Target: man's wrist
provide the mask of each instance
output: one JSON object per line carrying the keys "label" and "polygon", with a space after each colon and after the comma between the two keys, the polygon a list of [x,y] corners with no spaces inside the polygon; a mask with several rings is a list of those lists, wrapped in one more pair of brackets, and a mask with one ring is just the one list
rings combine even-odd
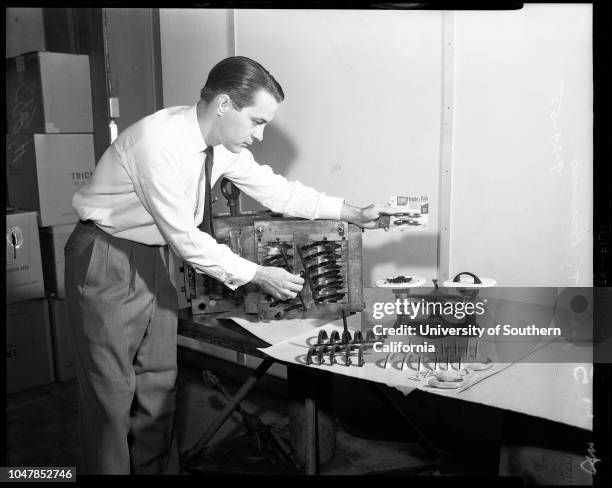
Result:
{"label": "man's wrist", "polygon": [[360,225],[362,222],[362,212],[360,208],[344,203],[341,209],[341,220],[343,220]]}
{"label": "man's wrist", "polygon": [[250,282],[257,285],[261,279],[263,271],[263,267],[261,265],[257,265],[256,270]]}
{"label": "man's wrist", "polygon": [[234,290],[235,289],[248,283],[253,281],[255,275],[259,266],[255,263],[238,255],[232,253],[232,255],[237,261],[232,269],[231,278],[225,281],[225,285]]}

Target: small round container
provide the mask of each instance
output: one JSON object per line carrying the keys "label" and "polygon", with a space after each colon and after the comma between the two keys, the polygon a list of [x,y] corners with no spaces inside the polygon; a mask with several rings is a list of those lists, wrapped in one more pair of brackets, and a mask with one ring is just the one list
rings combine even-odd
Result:
{"label": "small round container", "polygon": [[[386,288],[399,289],[419,287],[424,285],[427,281],[425,277],[419,276],[400,276],[396,277],[383,280],[378,280],[375,282],[375,286],[381,288]],[[402,277],[405,280],[401,280]]]}
{"label": "small round container", "polygon": [[492,287],[497,284],[496,280],[492,278],[480,278],[474,274],[469,272],[462,272],[457,274],[453,280],[447,280],[443,282],[443,287],[456,288],[481,288]]}

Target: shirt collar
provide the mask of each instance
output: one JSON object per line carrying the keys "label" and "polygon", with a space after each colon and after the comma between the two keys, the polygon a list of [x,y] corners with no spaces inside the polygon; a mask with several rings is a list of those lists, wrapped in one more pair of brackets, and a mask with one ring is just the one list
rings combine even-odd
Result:
{"label": "shirt collar", "polygon": [[187,112],[185,114],[187,121],[187,129],[185,133],[185,136],[188,142],[196,152],[202,152],[208,147],[201,133],[197,117],[197,104],[188,108]]}

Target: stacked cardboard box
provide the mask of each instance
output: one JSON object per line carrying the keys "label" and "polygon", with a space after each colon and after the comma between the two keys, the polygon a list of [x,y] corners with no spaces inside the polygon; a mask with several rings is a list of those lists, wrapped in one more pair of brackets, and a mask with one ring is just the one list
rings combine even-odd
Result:
{"label": "stacked cardboard box", "polygon": [[[6,59],[6,97],[7,119],[6,161],[9,205],[20,209],[33,211],[38,216],[37,241],[42,245],[38,252],[39,266],[42,248],[42,269],[44,273],[44,288],[51,299],[42,301],[47,309],[45,316],[46,341],[53,352],[56,378],[61,381],[74,376],[74,350],[68,320],[64,289],[64,263],[63,248],[78,219],[72,205],[72,196],[79,186],[92,174],[95,167],[89,56],[49,52],[33,52]],[[35,386],[31,381],[20,381],[15,377],[8,380],[14,391]],[[24,302],[22,310],[29,309],[34,318],[42,320],[38,312],[39,302]],[[23,292],[18,300],[34,298]],[[38,335],[30,341],[32,345],[43,336]],[[42,334],[39,329],[32,329],[31,333]],[[42,281],[35,292],[41,297],[40,289]],[[9,374],[16,374],[14,368]]]}
{"label": "stacked cardboard box", "polygon": [[72,224],[52,226],[40,228],[40,241],[41,251],[44,258],[42,265],[45,285],[45,289],[47,296],[59,299],[65,299],[64,276],[65,263],[64,248],[68,239],[75,228],[76,224]]}
{"label": "stacked cardboard box", "polygon": [[52,50],[47,48],[45,41],[45,36],[43,8],[24,8],[8,7],[5,9],[6,21],[6,57],[12,57],[24,52]]}
{"label": "stacked cardboard box", "polygon": [[40,235],[41,250],[44,257],[43,264],[43,272],[45,284],[45,289],[48,299],[54,362],[54,368],[56,381],[65,381],[75,377],[75,363],[76,359],[64,285],[64,271],[65,267],[64,248],[68,239],[77,224],[69,224],[40,228]]}
{"label": "stacked cardboard box", "polygon": [[93,138],[91,134],[19,134],[7,136],[7,174],[9,201],[12,206],[22,209],[37,211],[39,215],[39,225],[45,227],[76,223],[78,219],[71,202],[73,193],[92,173],[95,166],[93,152]]}
{"label": "stacked cardboard box", "polygon": [[7,376],[7,393],[12,393],[49,383],[54,381],[53,358],[50,335],[48,311],[48,305],[45,299],[28,301],[11,304],[7,306],[6,334],[7,344],[6,358]]}
{"label": "stacked cardboard box", "polygon": [[47,305],[45,300],[40,246],[36,212],[7,211],[6,220],[6,338],[7,394],[48,383],[53,381],[53,363]]}
{"label": "stacked cardboard box", "polygon": [[[71,40],[65,29],[69,25],[67,17],[63,23],[60,17],[67,14],[60,9],[46,9],[28,6],[29,7],[7,7],[5,11],[6,25],[5,24],[6,57],[13,57],[27,52],[42,51],[62,52],[71,48]],[[46,22],[50,13],[53,20],[50,25]]]}
{"label": "stacked cardboard box", "polygon": [[89,59],[88,55],[81,55],[47,52],[33,52],[6,59],[6,89],[7,133],[11,134],[92,133],[93,129]]}
{"label": "stacked cardboard box", "polygon": [[6,59],[7,129],[6,152],[8,191],[10,206],[39,212],[39,224],[43,227],[74,223],[78,220],[71,204],[72,195],[78,186],[89,177],[95,168],[91,95],[88,55],[84,55],[38,52]]}
{"label": "stacked cardboard box", "polygon": [[73,336],[69,320],[67,301],[64,299],[58,299],[48,298],[51,329],[51,339],[53,351],[55,380],[60,381],[65,381],[75,377],[76,357],[73,341]]}
{"label": "stacked cardboard box", "polygon": [[43,278],[42,263],[36,212],[16,211],[7,211],[6,218],[6,303],[11,304],[45,297]]}

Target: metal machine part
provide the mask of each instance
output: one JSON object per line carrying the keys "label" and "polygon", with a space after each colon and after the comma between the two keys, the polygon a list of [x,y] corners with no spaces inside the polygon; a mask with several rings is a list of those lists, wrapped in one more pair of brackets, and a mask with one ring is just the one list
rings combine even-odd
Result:
{"label": "metal machine part", "polygon": [[261,212],[234,216],[218,216],[213,219],[217,241],[230,247],[235,253],[260,265],[281,267],[292,273],[301,275],[305,281],[304,287],[295,299],[278,300],[264,293],[254,285],[248,284],[233,291],[214,279],[199,273],[185,263],[184,270],[186,298],[191,301],[192,314],[199,314],[233,311],[257,314],[261,320],[288,318],[324,318],[335,319],[364,309],[362,275],[362,229],[345,221],[329,220],[307,220],[283,218],[268,212]]}

